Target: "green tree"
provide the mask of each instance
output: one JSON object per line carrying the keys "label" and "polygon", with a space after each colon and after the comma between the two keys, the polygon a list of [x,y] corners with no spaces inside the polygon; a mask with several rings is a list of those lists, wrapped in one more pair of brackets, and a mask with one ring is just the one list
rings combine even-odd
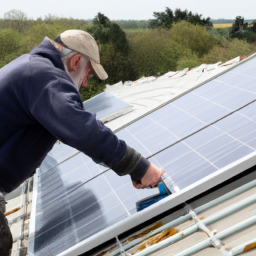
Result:
{"label": "green tree", "polygon": [[256,42],[256,21],[252,21],[252,22],[249,26],[248,22],[246,22],[244,21],[244,17],[238,16],[237,16],[234,23],[233,23],[231,32],[230,33],[230,37],[233,38],[237,38],[241,40],[245,40],[249,43],[253,43]]}
{"label": "green tree", "polygon": [[182,11],[181,9],[176,9],[173,14],[173,11],[169,8],[167,6],[165,12],[154,12],[153,15],[156,18],[149,21],[149,27],[152,29],[160,28],[169,29],[172,27],[173,23],[176,23],[183,20],[187,21],[195,25],[200,25],[204,26],[208,29],[211,29],[213,26],[212,22],[211,22],[209,17],[205,19],[201,17],[203,16],[198,14],[194,14],[190,11],[189,13],[187,10]]}
{"label": "green tree", "polygon": [[14,59],[18,57],[21,53],[21,36],[18,32],[14,30],[9,28],[10,29],[1,29],[0,32],[0,68],[7,64]]}
{"label": "green tree", "polygon": [[174,24],[171,30],[170,31],[172,40],[180,45],[181,45],[186,48],[189,49],[200,57],[209,52],[209,50],[213,47],[215,42],[214,41],[212,37],[207,33],[206,28],[199,25],[194,25],[190,23],[185,21],[181,21],[181,22]]}
{"label": "green tree", "polygon": [[23,32],[27,29],[29,28],[29,24],[27,15],[23,12],[19,10],[14,9],[10,11],[5,13],[4,16],[3,22],[4,22],[3,26],[6,28],[10,28],[19,32]]}
{"label": "green tree", "polygon": [[149,24],[149,28],[154,29],[158,28],[169,29],[171,28],[174,21],[174,16],[173,11],[169,8],[167,6],[165,12],[154,12],[153,15],[156,18],[151,20],[150,20]]}
{"label": "green tree", "polygon": [[100,45],[104,44],[111,43],[118,52],[127,53],[128,53],[129,49],[129,43],[127,39],[126,34],[120,27],[119,25],[110,21],[109,18],[104,15],[105,14],[98,13],[96,17],[94,18],[93,22],[93,26],[89,27],[88,27],[87,31],[91,34],[92,34],[95,39]]}
{"label": "green tree", "polygon": [[[132,62],[130,56],[131,49],[125,32],[121,29],[119,25],[110,21],[104,14],[98,13],[96,17],[93,20],[93,24],[87,27],[87,31],[94,37],[98,44],[101,58],[101,63],[110,77],[106,81],[111,84],[121,81],[120,80],[124,81],[134,79],[136,78],[136,73],[133,69]],[[87,88],[82,88],[80,92],[83,97],[83,100],[92,96],[102,90],[103,83],[98,81],[96,78],[91,78],[89,81],[90,86]]]}
{"label": "green tree", "polygon": [[175,67],[168,59],[162,58],[161,53],[171,39],[171,36],[168,30],[161,29],[163,30],[151,30],[143,32],[138,33],[134,33],[128,34],[131,47],[132,51],[131,52],[131,57],[133,66],[136,71],[137,78],[144,76],[158,75],[156,74],[171,70]]}

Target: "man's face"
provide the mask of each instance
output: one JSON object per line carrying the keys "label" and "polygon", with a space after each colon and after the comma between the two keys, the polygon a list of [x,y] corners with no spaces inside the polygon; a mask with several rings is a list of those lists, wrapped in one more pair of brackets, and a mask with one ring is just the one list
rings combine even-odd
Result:
{"label": "man's face", "polygon": [[91,63],[89,60],[86,64],[85,68],[84,69],[84,73],[80,80],[79,88],[82,87],[87,87],[88,85],[88,83],[87,78],[92,75],[94,74],[93,67],[92,69]]}
{"label": "man's face", "polygon": [[94,74],[93,68],[92,68],[90,60],[84,56],[80,54],[75,54],[77,55],[74,55],[65,61],[64,59],[64,64],[66,72],[67,72],[73,81],[77,88],[78,89],[80,89],[80,87],[87,87],[88,84],[87,79],[87,78],[93,74]]}

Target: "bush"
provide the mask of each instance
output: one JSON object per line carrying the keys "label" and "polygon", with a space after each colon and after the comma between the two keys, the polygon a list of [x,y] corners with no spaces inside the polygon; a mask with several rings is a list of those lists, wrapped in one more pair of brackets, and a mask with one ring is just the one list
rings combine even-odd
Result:
{"label": "bush", "polygon": [[246,40],[248,43],[252,43],[256,42],[256,33],[250,31],[242,30],[238,30],[240,31],[235,32],[232,34],[232,38],[236,38],[242,40]]}
{"label": "bush", "polygon": [[9,62],[16,58],[20,55],[21,51],[20,52],[21,44],[21,35],[17,32],[12,29],[3,29],[1,30],[0,31],[0,68],[7,64]]}
{"label": "bush", "polygon": [[149,76],[168,71],[166,67],[166,63],[162,58],[161,53],[168,43],[171,37],[169,31],[165,30],[152,30],[138,33],[132,33],[128,34],[128,38],[130,42],[131,48],[131,57],[134,69],[137,74],[137,78],[144,76]]}
{"label": "bush", "polygon": [[209,50],[213,47],[215,43],[212,37],[207,33],[206,28],[199,25],[194,25],[185,21],[181,21],[181,22],[175,24],[170,31],[172,40],[186,48],[190,49],[200,57],[209,52]]}
{"label": "bush", "polygon": [[219,61],[224,62],[225,62],[238,56],[244,56],[244,55],[248,56],[252,52],[250,48],[250,46],[246,41],[237,39],[233,39],[231,42],[227,41],[226,41],[220,46],[217,45],[213,47],[213,49],[207,54],[200,59],[202,64],[203,63],[215,63]]}
{"label": "bush", "polygon": [[229,27],[225,28],[214,28],[208,31],[209,34],[218,41],[222,41],[223,39],[226,40],[224,39],[228,40],[231,40],[230,34],[231,28],[227,28]]}
{"label": "bush", "polygon": [[[193,65],[186,63],[188,62],[192,59],[194,58],[198,59],[195,53],[190,49],[183,46],[184,45],[179,44],[173,40],[170,40],[166,46],[163,50],[160,55],[165,67],[165,71],[176,70],[182,69],[188,67],[194,66],[194,63]],[[183,64],[182,65],[180,61],[181,59],[183,60]]]}
{"label": "bush", "polygon": [[85,88],[81,87],[80,89],[80,93],[82,101],[83,101],[87,100],[96,95],[104,91],[106,83],[104,81],[100,81],[95,77],[93,76],[88,78],[88,84],[89,86]]}
{"label": "bush", "polygon": [[58,35],[64,31],[63,28],[62,28],[55,24],[53,25],[42,23],[43,24],[38,24],[34,26],[27,32],[27,36],[23,38],[23,52],[29,52],[35,47],[41,43],[46,36],[51,39],[55,39]]}

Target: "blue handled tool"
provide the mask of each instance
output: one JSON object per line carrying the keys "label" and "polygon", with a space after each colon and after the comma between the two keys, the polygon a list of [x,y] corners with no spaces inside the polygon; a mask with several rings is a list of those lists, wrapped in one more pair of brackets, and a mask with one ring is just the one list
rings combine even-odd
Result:
{"label": "blue handled tool", "polygon": [[160,193],[156,195],[148,197],[144,199],[137,202],[136,201],[136,205],[137,211],[140,211],[161,200],[171,194],[171,190],[170,187],[172,186],[173,182],[172,180],[167,173],[164,173],[161,177],[161,181],[158,185],[158,188]]}

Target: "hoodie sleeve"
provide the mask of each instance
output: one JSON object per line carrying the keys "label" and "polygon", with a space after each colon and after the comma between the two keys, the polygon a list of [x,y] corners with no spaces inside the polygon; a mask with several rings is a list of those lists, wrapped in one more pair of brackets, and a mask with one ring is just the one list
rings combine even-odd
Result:
{"label": "hoodie sleeve", "polygon": [[123,175],[130,174],[133,181],[140,181],[149,167],[150,163],[132,148],[126,145],[124,141],[118,139],[116,135],[100,121],[97,121],[94,115],[89,112],[85,111],[77,88],[70,81],[60,78],[50,81],[46,86],[35,86],[29,93],[29,110],[32,116],[52,134],[59,140],[75,148],[89,156],[97,163],[103,163],[114,170],[119,175]]}

